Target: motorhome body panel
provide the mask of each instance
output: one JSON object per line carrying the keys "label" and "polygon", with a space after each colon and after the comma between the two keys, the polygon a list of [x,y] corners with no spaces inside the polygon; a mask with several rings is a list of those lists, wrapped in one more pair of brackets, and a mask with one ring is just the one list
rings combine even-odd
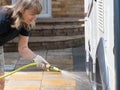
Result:
{"label": "motorhome body panel", "polygon": [[[98,60],[100,70],[101,78],[104,80],[102,80],[105,85],[106,88],[104,89],[109,90],[116,90],[115,83],[116,85],[115,73],[115,59],[113,51],[114,45],[114,0],[92,0],[93,6],[92,4],[92,9],[88,9],[88,12],[85,8],[85,12],[89,13],[90,12],[86,18],[87,18],[85,24],[85,42],[86,56],[86,62],[89,62],[89,55],[91,55],[93,61],[93,65],[96,65],[96,60]],[[96,73],[96,69],[98,69],[94,67],[93,69],[93,73]],[[84,5],[90,5],[91,3],[91,2],[87,4]],[[89,1],[90,0],[85,0],[85,2]],[[99,63],[101,62],[104,62],[104,64]],[[84,7],[87,8],[88,8],[88,6]],[[90,10],[92,11],[89,11]]]}

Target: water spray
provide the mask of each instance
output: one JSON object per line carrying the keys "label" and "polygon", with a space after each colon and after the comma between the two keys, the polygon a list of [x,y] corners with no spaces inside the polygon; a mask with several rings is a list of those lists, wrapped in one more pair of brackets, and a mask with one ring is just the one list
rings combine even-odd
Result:
{"label": "water spray", "polygon": [[[33,63],[31,63],[23,66],[13,71],[12,71],[9,73],[2,76],[0,76],[0,79],[3,78],[7,77],[11,75],[24,69],[32,66],[36,66],[38,64],[35,62]],[[50,70],[48,71],[60,72],[62,71],[58,68],[54,66],[50,66],[48,69]]]}

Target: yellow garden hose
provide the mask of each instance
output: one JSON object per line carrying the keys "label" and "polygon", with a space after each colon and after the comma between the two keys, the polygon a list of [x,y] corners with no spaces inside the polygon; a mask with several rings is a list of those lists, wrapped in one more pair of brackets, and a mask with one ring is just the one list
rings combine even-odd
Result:
{"label": "yellow garden hose", "polygon": [[19,71],[29,67],[37,65],[37,63],[33,62],[35,63],[28,64],[21,67],[13,71],[12,71],[9,73],[2,76],[0,76],[0,79],[3,78],[7,77]]}
{"label": "yellow garden hose", "polygon": [[[31,63],[23,66],[13,71],[12,71],[9,73],[2,76],[0,76],[0,79],[3,78],[7,77],[15,73],[24,69],[32,66],[36,66],[38,64],[35,62],[33,63]],[[49,69],[51,71],[61,72],[61,70],[56,67],[52,66],[50,66]]]}

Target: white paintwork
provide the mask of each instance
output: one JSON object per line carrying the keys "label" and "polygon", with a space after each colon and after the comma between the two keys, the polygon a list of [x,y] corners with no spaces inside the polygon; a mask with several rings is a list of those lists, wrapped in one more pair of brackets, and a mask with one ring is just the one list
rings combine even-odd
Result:
{"label": "white paintwork", "polygon": [[[114,2],[113,1],[115,0],[97,0],[97,2],[94,1],[96,0],[93,0],[93,5],[94,3],[93,8],[91,14],[89,17],[85,17],[85,45],[85,49],[87,54],[86,55],[86,62],[89,62],[89,54],[91,55],[93,60],[93,64],[97,63],[96,62],[96,53],[98,45],[100,38],[103,38],[104,48],[103,47],[105,54],[105,58],[107,74],[108,84],[107,82],[109,90],[116,90],[115,85],[115,61],[113,52],[114,42],[114,17],[113,13],[114,5],[113,7]],[[85,10],[84,8],[85,12],[84,10],[85,13],[89,11],[89,6],[91,2],[91,0],[84,0],[85,4],[84,3]],[[103,10],[103,17],[102,16],[101,20],[103,19],[103,22],[101,27],[99,24],[99,8],[102,8]],[[91,50],[90,52],[88,46],[88,41],[90,42]],[[102,3],[98,3],[101,2],[103,3],[103,7],[99,7],[98,5]],[[99,29],[100,27],[101,29],[101,30]],[[93,72],[95,72],[94,70]]]}

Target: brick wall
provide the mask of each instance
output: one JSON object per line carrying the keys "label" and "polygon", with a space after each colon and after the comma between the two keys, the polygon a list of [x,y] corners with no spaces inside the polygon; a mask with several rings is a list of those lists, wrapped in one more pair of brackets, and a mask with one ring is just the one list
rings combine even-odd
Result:
{"label": "brick wall", "polygon": [[[84,14],[83,16],[84,12],[83,14],[84,10],[84,0],[52,0],[52,17],[78,17],[83,18]],[[12,0],[0,0],[0,6],[8,4],[12,4],[11,3]]]}
{"label": "brick wall", "polygon": [[0,0],[0,6],[11,4],[11,0]]}
{"label": "brick wall", "polygon": [[84,12],[83,14],[84,10],[84,0],[52,0],[52,13],[53,17],[79,17],[83,18],[84,14],[83,16]]}

